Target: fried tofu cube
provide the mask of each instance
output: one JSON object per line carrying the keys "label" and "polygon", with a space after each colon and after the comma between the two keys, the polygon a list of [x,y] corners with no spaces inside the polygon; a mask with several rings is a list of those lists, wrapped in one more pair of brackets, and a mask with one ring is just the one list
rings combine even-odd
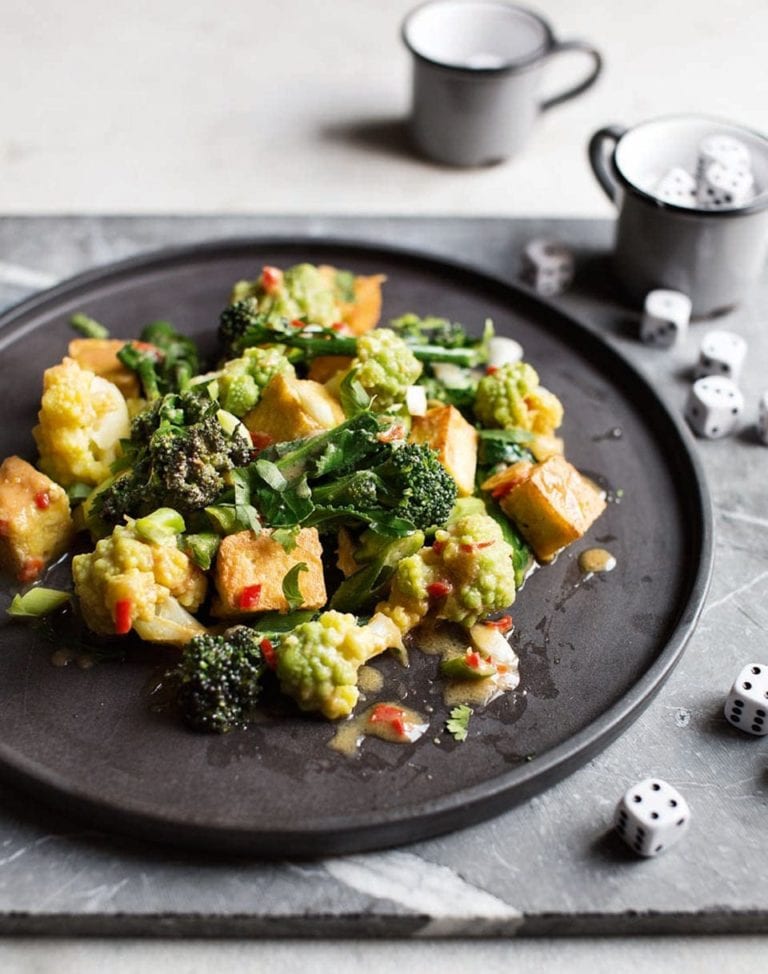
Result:
{"label": "fried tofu cube", "polygon": [[349,369],[353,360],[351,357],[343,356],[318,356],[312,360],[309,367],[308,376],[309,379],[323,384],[335,376],[339,371],[345,371]]}
{"label": "fried tofu cube", "polygon": [[281,373],[272,378],[265,388],[258,404],[243,418],[248,431],[269,437],[272,442],[280,442],[310,435],[331,429],[344,421],[345,415],[337,399],[321,384],[312,380],[301,380]]}
{"label": "fried tofu cube", "polygon": [[317,530],[313,528],[304,528],[297,535],[295,548],[289,552],[265,530],[256,536],[251,530],[229,535],[222,540],[217,556],[215,570],[215,583],[217,594],[212,606],[213,615],[226,618],[268,611],[287,611],[289,607],[282,588],[284,577],[296,565],[303,562],[308,568],[298,575],[298,585],[303,598],[301,608],[310,609],[321,608],[327,601],[322,562],[322,548]]}
{"label": "fried tofu cube", "polygon": [[469,496],[474,492],[477,461],[478,439],[477,431],[461,414],[454,406],[446,405],[432,408],[423,416],[413,417],[410,440],[417,443],[426,443],[436,451],[441,462],[457,483],[459,496]]}
{"label": "fried tofu cube", "polygon": [[[352,287],[353,297],[348,301],[338,300],[340,321],[344,323],[352,334],[361,335],[375,328],[380,319],[382,303],[381,288],[386,279],[385,275],[355,275]],[[338,271],[334,266],[322,265],[318,269],[330,284],[334,284]]]}
{"label": "fried tofu cube", "polygon": [[135,373],[121,363],[116,354],[127,344],[128,340],[112,339],[78,338],[71,341],[68,350],[69,357],[73,359],[83,368],[89,370],[113,383],[118,387],[125,398],[138,398],[141,393],[139,381]]}
{"label": "fried tofu cube", "polygon": [[555,455],[542,462],[531,465],[527,476],[516,483],[500,500],[501,507],[531,545],[539,561],[549,561],[561,548],[582,537],[606,507],[604,495],[561,456]]}
{"label": "fried tofu cube", "polygon": [[75,533],[68,498],[64,489],[21,458],[13,456],[5,459],[0,467],[0,569],[14,575],[19,582],[26,583],[34,580],[48,563],[61,555],[68,547]]}

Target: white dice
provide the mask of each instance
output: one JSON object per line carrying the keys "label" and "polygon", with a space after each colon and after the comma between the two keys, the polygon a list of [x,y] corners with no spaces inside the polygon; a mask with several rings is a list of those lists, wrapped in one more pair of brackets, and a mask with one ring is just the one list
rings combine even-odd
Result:
{"label": "white dice", "polygon": [[640,338],[644,343],[668,348],[682,341],[686,335],[690,318],[692,305],[690,298],[678,291],[659,289],[648,293],[645,299],[640,328]]}
{"label": "white dice", "polygon": [[617,806],[615,817],[615,827],[620,836],[639,856],[652,857],[669,848],[682,838],[689,826],[690,810],[685,800],[677,790],[661,779],[649,778],[629,788]]}
{"label": "white dice", "polygon": [[761,397],[758,406],[758,412],[757,431],[759,439],[764,445],[768,446],[768,390]]}
{"label": "white dice", "polygon": [[727,720],[736,727],[748,733],[762,737],[768,733],[768,665],[757,663],[746,665],[739,674],[728,695],[724,710]]}
{"label": "white dice", "polygon": [[740,335],[726,330],[715,330],[706,334],[701,344],[698,363],[695,372],[696,378],[712,375],[720,375],[730,377],[734,382],[738,382],[747,351],[747,343]]}
{"label": "white dice", "polygon": [[700,207],[707,209],[720,209],[740,207],[749,202],[754,194],[754,177],[747,167],[728,167],[716,161],[707,166],[699,178],[697,188],[697,202]]}
{"label": "white dice", "polygon": [[522,279],[543,296],[554,296],[563,293],[572,282],[574,274],[574,259],[572,253],[563,245],[552,240],[536,239],[531,241],[525,246],[522,257]]}
{"label": "white dice", "polygon": [[695,381],[689,393],[685,409],[685,416],[690,426],[698,436],[709,439],[724,437],[733,431],[744,408],[744,398],[737,386],[732,380],[721,376],[708,376]]}
{"label": "white dice", "polygon": [[681,206],[692,207],[697,206],[697,186],[696,179],[688,172],[680,167],[675,167],[664,175],[654,188],[654,195],[661,201]]}
{"label": "white dice", "polygon": [[717,163],[728,168],[750,168],[750,156],[748,148],[740,141],[730,136],[722,134],[713,134],[703,139],[699,146],[697,171],[701,177],[709,165]]}

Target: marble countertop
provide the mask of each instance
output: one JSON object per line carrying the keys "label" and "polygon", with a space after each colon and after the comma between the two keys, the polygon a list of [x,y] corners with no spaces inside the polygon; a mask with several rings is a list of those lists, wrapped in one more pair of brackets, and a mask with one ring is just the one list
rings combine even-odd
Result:
{"label": "marble countertop", "polygon": [[[95,833],[83,823],[67,820],[6,789],[0,796],[0,932],[98,935],[165,934],[190,935],[441,936],[733,932],[768,932],[768,902],[764,888],[748,878],[768,872],[764,824],[768,793],[765,741],[742,736],[721,717],[722,699],[739,667],[763,650],[768,621],[768,524],[764,489],[768,452],[753,436],[754,405],[765,380],[761,365],[767,346],[761,310],[768,294],[765,281],[761,290],[726,322],[749,339],[751,352],[742,384],[749,404],[743,430],[731,440],[698,443],[716,503],[716,571],[702,618],[679,667],[648,710],[619,740],[568,779],[520,807],[475,828],[396,850],[313,862],[274,864],[207,858]],[[695,325],[683,351],[670,354],[644,348],[627,331],[628,312],[607,284],[602,258],[610,238],[610,223],[599,221],[223,217],[210,218],[8,218],[0,222],[0,304],[9,304],[35,288],[83,268],[164,244],[236,235],[333,235],[395,243],[461,257],[507,278],[514,274],[522,244],[534,234],[554,234],[576,250],[580,264],[575,285],[561,304],[589,318],[662,389],[674,408],[680,408],[687,386],[686,372],[705,326]],[[656,773],[678,786],[693,807],[694,825],[682,846],[655,860],[637,862],[608,831],[615,802],[628,783]]]}

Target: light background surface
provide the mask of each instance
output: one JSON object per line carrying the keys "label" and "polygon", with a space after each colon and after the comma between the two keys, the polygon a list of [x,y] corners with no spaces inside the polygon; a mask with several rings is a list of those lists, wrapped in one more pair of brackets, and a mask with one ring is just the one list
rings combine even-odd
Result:
{"label": "light background surface", "polygon": [[[607,215],[610,211],[585,164],[585,144],[592,131],[611,121],[630,124],[661,113],[697,110],[717,114],[768,132],[768,104],[765,59],[768,7],[765,0],[532,0],[563,38],[584,36],[605,52],[606,68],[595,89],[543,116],[524,154],[504,165],[470,172],[445,169],[414,159],[404,146],[399,126],[409,103],[409,58],[399,38],[399,22],[415,0],[108,0],[2,0],[0,18],[0,212],[116,212],[427,213],[507,215]],[[551,90],[586,69],[578,53],[551,64]]]}

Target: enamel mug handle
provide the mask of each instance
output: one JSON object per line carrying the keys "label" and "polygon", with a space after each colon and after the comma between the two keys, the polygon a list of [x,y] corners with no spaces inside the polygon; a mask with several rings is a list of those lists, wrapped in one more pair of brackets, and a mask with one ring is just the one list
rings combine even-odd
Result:
{"label": "enamel mug handle", "polygon": [[589,161],[595,177],[610,200],[615,202],[617,193],[617,184],[607,163],[607,154],[604,147],[609,143],[614,147],[627,130],[619,125],[611,125],[598,130],[591,138],[588,147]]}
{"label": "enamel mug handle", "polygon": [[559,94],[552,96],[541,103],[540,108],[544,111],[581,94],[594,84],[603,69],[603,59],[599,52],[586,41],[578,40],[571,40],[567,41],[554,41],[553,45],[548,54],[548,58],[563,52],[578,51],[588,54],[592,61],[592,68],[587,77],[571,88]]}

